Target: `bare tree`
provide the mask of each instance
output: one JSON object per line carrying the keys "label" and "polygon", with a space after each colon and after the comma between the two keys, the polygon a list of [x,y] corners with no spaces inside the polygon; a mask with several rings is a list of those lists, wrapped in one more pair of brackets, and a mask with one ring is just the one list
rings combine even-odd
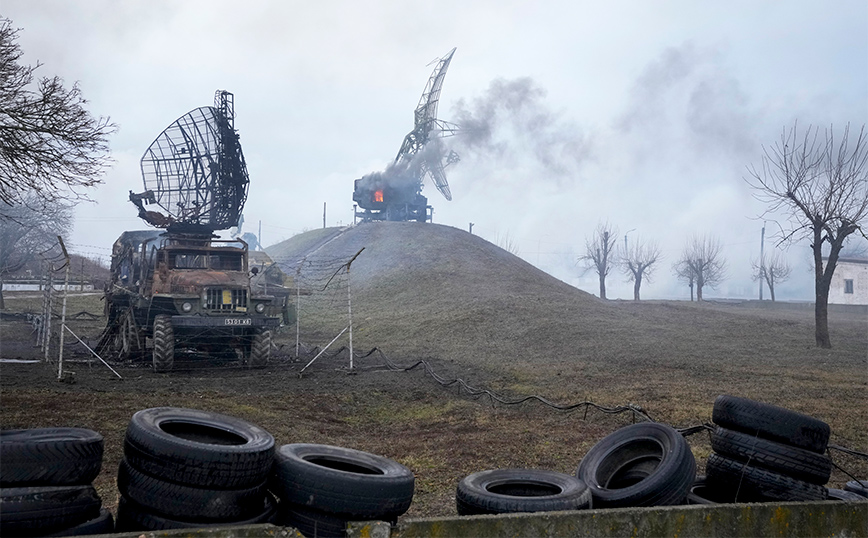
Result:
{"label": "bare tree", "polygon": [[776,252],[771,256],[765,256],[757,260],[751,262],[753,272],[752,277],[754,281],[762,280],[768,285],[772,301],[775,302],[775,285],[784,282],[789,279],[791,272],[791,267],[787,261],[780,252]]}
{"label": "bare tree", "polygon": [[495,237],[495,242],[497,246],[516,256],[519,256],[520,252],[518,245],[515,239],[511,236],[508,230],[502,237],[498,232]]}
{"label": "bare tree", "polygon": [[37,193],[31,192],[22,196],[22,203],[14,206],[4,206],[0,202],[0,309],[5,308],[2,291],[4,278],[22,268],[39,255],[47,255],[50,249],[57,244],[57,236],[66,234],[71,229],[72,205],[60,202],[46,203]]}
{"label": "bare tree", "polygon": [[692,303],[694,300],[694,295],[695,275],[691,268],[683,258],[673,265],[673,272],[678,280],[686,282],[690,289],[690,299]]}
{"label": "bare tree", "polygon": [[613,227],[608,223],[599,223],[592,237],[586,240],[586,253],[577,260],[586,264],[587,270],[594,269],[599,278],[600,294],[600,299],[606,299],[606,288],[605,281],[612,268],[616,265],[615,253],[618,234],[618,229]]}
{"label": "bare tree", "polygon": [[26,193],[34,191],[46,199],[86,199],[86,196],[76,190],[101,183],[100,177],[110,163],[107,137],[116,130],[116,125],[109,122],[108,118],[95,118],[83,107],[87,104],[76,82],[70,90],[64,87],[63,80],[57,77],[40,79],[34,83],[34,72],[41,64],[31,66],[18,64],[23,53],[16,41],[19,30],[13,29],[8,19],[0,19],[0,202],[10,205],[21,202]]}
{"label": "bare tree", "polygon": [[[792,128],[783,130],[780,140],[771,147],[764,147],[761,168],[749,165],[747,181],[755,191],[755,197],[768,205],[764,215],[784,214],[787,222],[782,224],[781,243],[800,238],[808,238],[812,250],[815,281],[815,338],[817,347],[830,348],[831,342],[828,327],[828,296],[833,274],[842,248],[847,237],[856,232],[865,235],[862,225],[868,213],[868,138],[864,124],[851,147],[849,123],[839,140],[831,126],[821,138],[819,128],[808,127],[802,137],[798,131],[798,125],[794,124]],[[824,245],[828,245],[828,257],[824,266]]]}
{"label": "bare tree", "polygon": [[650,282],[656,263],[662,258],[658,244],[654,242],[644,242],[637,238],[626,251],[621,261],[622,270],[629,280],[634,283],[634,300],[640,301],[640,289],[643,279]]}
{"label": "bare tree", "polygon": [[693,300],[693,285],[696,285],[696,301],[703,301],[703,288],[714,288],[726,278],[726,262],[722,255],[722,246],[718,238],[705,235],[703,236],[694,236],[686,245],[679,260],[673,265],[673,270],[677,278],[688,281],[691,286],[691,300]]}

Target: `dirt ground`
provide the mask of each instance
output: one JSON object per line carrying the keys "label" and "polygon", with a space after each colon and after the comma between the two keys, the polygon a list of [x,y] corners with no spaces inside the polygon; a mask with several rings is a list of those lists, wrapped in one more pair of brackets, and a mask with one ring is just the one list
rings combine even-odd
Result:
{"label": "dirt ground", "polygon": [[[312,355],[294,356],[294,330],[278,332],[273,360],[265,370],[248,370],[236,361],[219,361],[195,355],[179,356],[175,371],[156,375],[146,361],[108,362],[120,377],[96,360],[90,360],[86,348],[67,334],[63,382],[57,380],[58,363],[42,361],[30,323],[14,313],[30,310],[30,301],[9,296],[0,328],[0,425],[3,429],[54,426],[91,427],[105,436],[104,468],[95,483],[108,509],[117,506],[116,477],[126,425],[134,411],[157,406],[177,406],[210,410],[247,419],[272,432],[278,445],[295,442],[322,443],[350,447],[383,455],[407,465],[417,475],[414,502],[406,517],[454,515],[454,489],[460,479],[473,472],[490,468],[529,467],[573,473],[584,453],[609,433],[637,419],[629,412],[610,415],[590,406],[565,413],[536,402],[508,406],[485,396],[473,396],[457,382],[445,387],[419,365],[410,371],[388,368],[383,355],[357,353],[350,371],[348,351],[324,355],[302,372]],[[666,319],[682,320],[673,312],[686,306],[666,303],[639,305],[616,305],[621,317],[644,316],[649,333],[595,345],[610,358],[605,362],[556,356],[541,357],[531,368],[528,361],[504,360],[495,368],[487,360],[474,364],[445,355],[385,351],[392,363],[409,366],[424,358],[431,370],[444,381],[460,378],[474,387],[493,390],[509,399],[534,394],[565,404],[588,400],[603,406],[639,405],[656,420],[681,428],[709,422],[714,397],[723,392],[770,401],[820,417],[832,424],[832,443],[868,453],[866,394],[868,375],[865,354],[853,353],[864,345],[864,333],[848,344],[845,335],[865,327],[864,314],[832,316],[836,335],[844,351],[817,350],[801,342],[796,356],[772,356],[767,363],[738,356],[738,345],[727,356],[725,339],[704,328],[695,308],[687,305],[687,316],[694,318],[692,343],[668,344],[654,341],[659,310],[667,311]],[[799,332],[810,327],[810,311],[741,309],[708,305],[700,312],[728,325],[729,334],[743,333],[743,326],[790,327]],[[836,451],[829,452],[838,466],[829,487],[841,487],[851,476],[868,477],[868,461]],[[704,340],[721,340],[708,360],[679,360],[679,346],[700,347]],[[71,319],[70,328],[88,342],[95,341],[104,320]],[[707,433],[689,436],[700,473],[711,448]],[[69,312],[100,312],[97,298],[72,300]],[[642,353],[636,354],[637,339],[645,342]],[[39,361],[30,363],[6,362],[11,359]],[[783,346],[772,337],[769,347]]]}

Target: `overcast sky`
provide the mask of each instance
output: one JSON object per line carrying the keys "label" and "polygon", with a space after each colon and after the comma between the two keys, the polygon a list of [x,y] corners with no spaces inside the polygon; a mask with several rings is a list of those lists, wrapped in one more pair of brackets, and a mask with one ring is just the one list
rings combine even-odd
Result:
{"label": "overcast sky", "polygon": [[[463,161],[447,169],[453,200],[447,202],[430,183],[424,186],[437,223],[468,229],[495,243],[511,242],[521,257],[565,281],[596,294],[596,278],[574,264],[597,223],[608,221],[630,240],[659,241],[665,258],[643,290],[644,298],[687,298],[690,291],[671,277],[671,268],[691,234],[713,234],[722,238],[730,279],[706,296],[756,297],[758,286],[750,280],[750,260],[759,255],[763,207],[753,199],[744,179],[747,167],[792,124],[842,127],[848,122],[860,128],[868,119],[868,1],[719,2],[679,1],[371,1],[3,0],[0,14],[22,30],[18,38],[26,62],[44,64],[37,73],[78,81],[94,115],[109,116],[120,128],[110,141],[115,164],[91,196],[97,203],[78,206],[71,250],[107,260],[111,244],[123,230],[146,228],[126,194],[143,190],[139,161],[150,143],[174,120],[194,108],[211,105],[217,88],[235,93],[236,121],[251,180],[244,231],[261,231],[265,247],[323,224],[323,203],[329,227],[353,223],[352,180],[386,168],[413,125],[413,112],[437,58],[457,47],[442,90],[439,117],[450,122],[487,114],[494,122],[494,137],[487,146],[451,139]],[[813,296],[806,243],[788,249],[795,276],[778,290],[780,297],[809,300]],[[632,298],[632,289],[621,274],[610,275],[609,297]]]}

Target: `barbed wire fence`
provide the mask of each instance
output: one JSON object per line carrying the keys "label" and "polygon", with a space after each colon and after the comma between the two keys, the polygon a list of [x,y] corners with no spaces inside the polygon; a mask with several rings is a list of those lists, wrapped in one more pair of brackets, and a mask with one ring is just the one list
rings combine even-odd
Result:
{"label": "barbed wire fence", "polygon": [[[364,247],[351,256],[331,257],[313,256],[305,257],[295,261],[278,258],[274,259],[293,280],[295,312],[293,328],[295,333],[294,354],[296,358],[314,355],[301,371],[307,368],[346,334],[346,347],[353,350],[353,330],[351,280],[351,265],[364,250]],[[353,354],[351,350],[349,368],[354,369]]]}
{"label": "barbed wire fence", "polygon": [[[39,314],[31,316],[30,320],[36,334],[36,346],[40,348],[44,361],[50,364],[55,364],[55,355],[51,352],[56,349],[57,379],[61,381],[64,377],[64,360],[65,336],[67,332],[118,377],[122,377],[86,344],[67,324],[67,301],[70,285],[71,257],[62,237],[57,235],[57,242],[39,254],[42,276],[39,286],[42,290],[41,310]],[[59,325],[54,329],[51,322],[55,318],[59,318]]]}

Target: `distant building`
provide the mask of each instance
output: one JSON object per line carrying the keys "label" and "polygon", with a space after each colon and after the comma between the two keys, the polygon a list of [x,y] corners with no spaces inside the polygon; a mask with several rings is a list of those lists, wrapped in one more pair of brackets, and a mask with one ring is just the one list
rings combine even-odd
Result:
{"label": "distant building", "polygon": [[830,304],[868,305],[868,258],[839,258],[833,276],[830,288],[828,300]]}

